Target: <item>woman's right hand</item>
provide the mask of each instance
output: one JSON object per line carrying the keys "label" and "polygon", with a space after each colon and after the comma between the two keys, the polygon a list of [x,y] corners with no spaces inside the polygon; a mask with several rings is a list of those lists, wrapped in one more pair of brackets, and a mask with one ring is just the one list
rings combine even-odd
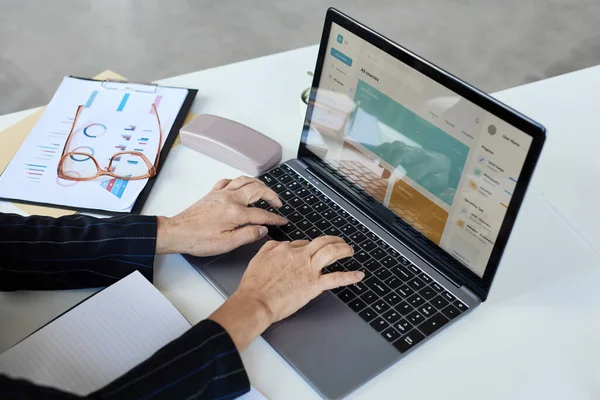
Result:
{"label": "woman's right hand", "polygon": [[237,290],[221,307],[212,314],[209,318],[218,323],[227,331],[239,350],[242,351],[271,324],[291,315],[326,290],[359,282],[364,278],[364,273],[358,271],[350,272],[335,272],[322,274],[322,269],[336,261],[353,255],[353,249],[338,237],[324,236],[311,241],[278,242],[270,241],[265,244],[250,262]]}
{"label": "woman's right hand", "polygon": [[322,269],[336,261],[353,255],[353,249],[340,238],[332,236],[324,236],[311,241],[278,242],[274,241],[267,242],[251,261],[243,277],[238,289],[239,293],[250,298],[254,298],[266,307],[271,324],[289,316],[301,308],[324,291],[335,288],[359,282],[365,275],[361,272],[337,272],[322,274]]}

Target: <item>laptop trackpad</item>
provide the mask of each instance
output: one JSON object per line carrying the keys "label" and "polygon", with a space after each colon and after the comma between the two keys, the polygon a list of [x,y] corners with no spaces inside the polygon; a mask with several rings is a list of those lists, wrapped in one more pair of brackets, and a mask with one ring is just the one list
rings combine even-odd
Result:
{"label": "laptop trackpad", "polygon": [[263,337],[302,375],[324,395],[329,398],[340,398],[385,368],[399,358],[400,353],[378,334],[356,314],[340,301],[332,293],[327,292],[278,326],[264,333]]}

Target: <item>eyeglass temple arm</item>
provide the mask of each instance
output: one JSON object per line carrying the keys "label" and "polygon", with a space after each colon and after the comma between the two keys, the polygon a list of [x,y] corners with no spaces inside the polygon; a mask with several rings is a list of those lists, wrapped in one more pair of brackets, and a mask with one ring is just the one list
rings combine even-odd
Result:
{"label": "eyeglass temple arm", "polygon": [[69,133],[61,155],[61,160],[67,152],[68,147],[74,131],[80,114],[83,108],[83,105],[79,105],[78,107]]}
{"label": "eyeglass temple arm", "polygon": [[159,162],[159,158],[161,153],[162,144],[163,140],[163,133],[161,123],[157,109],[156,104],[152,102],[152,107],[155,115],[157,119],[159,132],[159,138],[158,149],[154,164],[154,168],[157,169],[158,167]]}

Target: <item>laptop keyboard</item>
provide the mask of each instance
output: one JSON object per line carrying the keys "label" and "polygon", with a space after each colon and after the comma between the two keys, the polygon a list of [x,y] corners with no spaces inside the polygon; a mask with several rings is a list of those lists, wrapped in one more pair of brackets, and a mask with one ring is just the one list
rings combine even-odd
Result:
{"label": "laptop keyboard", "polygon": [[466,311],[468,307],[423,271],[344,210],[308,181],[288,166],[283,164],[258,177],[262,181],[278,194],[283,203],[281,208],[275,209],[262,199],[252,205],[282,215],[290,221],[288,225],[269,228],[269,235],[275,240],[310,240],[325,235],[341,236],[354,250],[354,257],[340,260],[324,269],[323,273],[360,270],[366,274],[362,282],[348,286],[331,290],[336,296],[368,323],[399,351],[404,353],[462,313]]}

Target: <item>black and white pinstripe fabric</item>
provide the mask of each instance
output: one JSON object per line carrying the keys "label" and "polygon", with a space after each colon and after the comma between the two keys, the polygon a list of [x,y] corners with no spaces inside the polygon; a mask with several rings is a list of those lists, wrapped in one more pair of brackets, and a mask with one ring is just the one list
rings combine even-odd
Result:
{"label": "black and white pinstripe fabric", "polygon": [[[157,225],[155,217],[133,215],[106,219],[100,219],[79,215],[59,218],[37,217],[24,217],[12,214],[0,214],[0,291],[70,289],[107,286],[137,270],[152,282]],[[205,319],[179,338],[162,348],[147,360],[105,387],[85,397],[91,399],[231,399],[246,393],[250,387],[240,356],[227,332],[215,322]],[[79,397],[73,394],[0,375],[0,399],[74,399]]]}

